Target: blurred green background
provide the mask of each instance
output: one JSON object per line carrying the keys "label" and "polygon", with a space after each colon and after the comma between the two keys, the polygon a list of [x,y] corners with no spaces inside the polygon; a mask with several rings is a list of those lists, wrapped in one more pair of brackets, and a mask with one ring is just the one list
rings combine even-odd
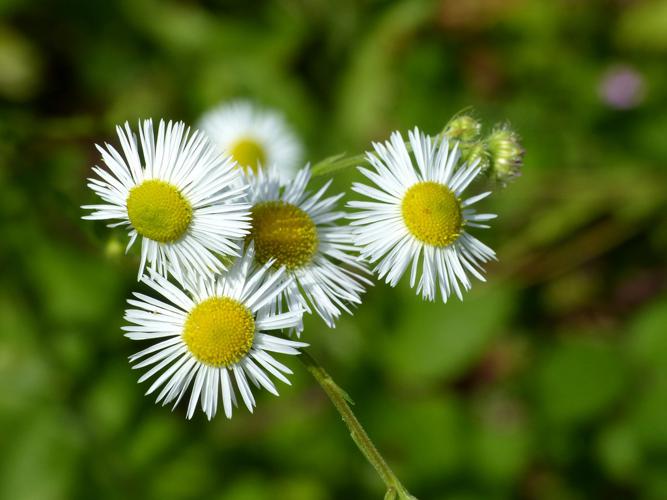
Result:
{"label": "blurred green background", "polygon": [[[145,398],[125,358],[138,348],[120,333],[125,298],[135,288],[136,256],[123,257],[124,235],[81,220],[81,205],[94,200],[84,185],[91,166],[100,162],[94,142],[116,142],[113,125],[142,117],[182,119],[192,124],[205,109],[231,97],[249,97],[284,111],[304,141],[311,161],[343,151],[358,153],[393,130],[418,126],[436,134],[453,113],[470,104],[485,123],[507,120],[522,134],[527,152],[524,176],[484,205],[501,216],[484,238],[498,251],[500,262],[492,267],[488,284],[475,286],[464,302],[424,304],[404,282],[395,290],[378,283],[355,315],[328,332],[320,321],[309,321],[305,337],[315,354],[356,401],[356,411],[405,484],[419,499],[667,499],[667,170],[667,0],[545,1],[514,0],[362,1],[289,0],[264,2],[122,0],[0,1],[0,498],[13,500],[108,499],[324,500],[382,498],[384,488],[356,449],[324,395],[295,360],[286,360],[295,371],[293,387],[282,386],[280,399],[262,392],[254,416],[241,409],[230,422],[221,415],[209,424],[201,414],[188,423],[181,407],[173,413]],[[339,174],[336,187],[346,190],[355,173]]]}

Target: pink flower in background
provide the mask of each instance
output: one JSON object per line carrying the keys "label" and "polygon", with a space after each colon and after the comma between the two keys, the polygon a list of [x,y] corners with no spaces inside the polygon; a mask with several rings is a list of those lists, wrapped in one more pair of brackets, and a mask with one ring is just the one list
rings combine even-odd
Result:
{"label": "pink flower in background", "polygon": [[599,94],[602,100],[610,107],[617,109],[631,109],[642,103],[645,93],[644,77],[632,67],[626,65],[619,65],[611,68],[604,74],[599,86]]}

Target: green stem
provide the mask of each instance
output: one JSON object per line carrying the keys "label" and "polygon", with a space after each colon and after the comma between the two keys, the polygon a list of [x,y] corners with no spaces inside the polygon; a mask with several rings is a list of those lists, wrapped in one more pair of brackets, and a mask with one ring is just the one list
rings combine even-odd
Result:
{"label": "green stem", "polygon": [[362,154],[351,156],[347,156],[343,153],[329,157],[313,165],[311,171],[313,176],[315,177],[323,175],[331,175],[341,170],[362,165],[367,165],[366,155]]}
{"label": "green stem", "polygon": [[349,429],[351,437],[368,461],[375,469],[387,487],[386,499],[416,500],[408,492],[393,472],[372,441],[354,414],[349,404],[350,399],[346,392],[337,385],[323,367],[303,350],[299,358],[327,395]]}

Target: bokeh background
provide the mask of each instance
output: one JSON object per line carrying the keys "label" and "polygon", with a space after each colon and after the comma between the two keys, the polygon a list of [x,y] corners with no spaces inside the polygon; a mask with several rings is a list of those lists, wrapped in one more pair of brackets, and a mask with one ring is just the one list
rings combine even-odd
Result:
{"label": "bokeh background", "polygon": [[[321,500],[382,498],[383,486],[358,452],[324,395],[294,359],[294,386],[282,387],[280,399],[262,393],[254,416],[241,409],[230,422],[220,415],[210,424],[199,414],[190,422],[145,398],[126,359],[137,347],[120,334],[125,299],[135,287],[136,255],[122,256],[126,236],[80,219],[80,206],[94,199],[84,186],[90,167],[99,161],[94,142],[116,142],[113,125],[143,117],[195,120],[207,108],[232,97],[249,97],[283,110],[305,143],[312,161],[340,152],[359,153],[394,129],[422,128],[436,134],[453,114],[469,105],[486,124],[508,120],[523,136],[526,151],[524,176],[485,204],[501,216],[484,237],[500,254],[487,284],[476,286],[463,302],[425,304],[404,283],[394,290],[378,283],[355,314],[330,332],[319,321],[310,321],[305,334],[313,352],[355,399],[357,413],[410,491],[422,499],[667,499],[667,170],[667,1],[483,0],[466,1],[286,0],[273,2],[177,1],[2,0],[0,12],[0,498],[16,500],[111,499]],[[336,188],[347,189],[355,172],[337,175]]]}

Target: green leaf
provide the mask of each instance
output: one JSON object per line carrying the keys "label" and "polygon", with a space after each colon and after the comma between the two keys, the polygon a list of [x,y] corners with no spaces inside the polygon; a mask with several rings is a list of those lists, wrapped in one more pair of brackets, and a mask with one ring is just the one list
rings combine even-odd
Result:
{"label": "green leaf", "polygon": [[576,339],[566,341],[547,352],[544,358],[539,363],[535,388],[540,409],[548,419],[556,423],[569,425],[591,420],[609,408],[623,392],[627,381],[628,371],[619,354],[613,347],[597,341]]}
{"label": "green leaf", "polygon": [[609,475],[618,480],[627,480],[635,477],[640,470],[642,465],[642,458],[641,449],[634,429],[626,423],[617,423],[605,429],[598,438],[596,447],[597,449],[597,454],[602,465]]}
{"label": "green leaf", "polygon": [[408,401],[394,398],[376,404],[367,428],[372,429],[373,438],[381,450],[395,450],[393,455],[385,455],[407,488],[410,484],[418,485],[428,481],[441,480],[443,476],[455,476],[463,467],[467,448],[466,423],[462,406],[456,397],[441,393],[434,397],[413,398]]}
{"label": "green leaf", "polygon": [[492,422],[484,421],[477,427],[471,441],[473,456],[471,463],[477,474],[486,480],[495,483],[510,483],[518,478],[528,465],[532,448],[532,439],[529,428],[525,422],[510,423],[501,421],[502,416]]}
{"label": "green leaf", "polygon": [[481,356],[493,337],[503,332],[498,326],[504,324],[513,307],[513,291],[507,286],[486,289],[467,294],[461,302],[455,296],[445,305],[439,297],[434,303],[424,301],[413,294],[414,290],[406,290],[406,296],[396,308],[403,311],[397,322],[394,332],[387,334],[378,347],[380,356],[386,366],[389,376],[395,377],[403,383],[428,384],[440,379],[459,376]]}

